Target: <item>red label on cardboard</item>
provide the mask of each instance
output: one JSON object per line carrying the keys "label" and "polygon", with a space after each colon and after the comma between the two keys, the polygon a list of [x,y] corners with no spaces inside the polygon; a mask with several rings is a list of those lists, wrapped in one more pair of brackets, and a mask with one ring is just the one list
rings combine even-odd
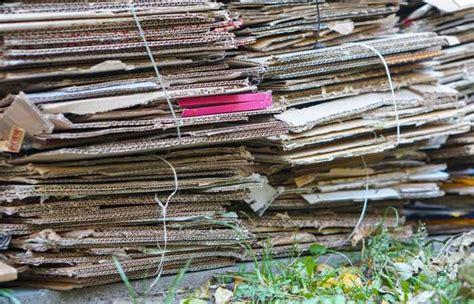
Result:
{"label": "red label on cardboard", "polygon": [[9,138],[7,142],[5,144],[5,151],[9,152],[18,153],[21,149],[25,134],[25,130],[24,129],[17,126],[13,126],[10,132]]}

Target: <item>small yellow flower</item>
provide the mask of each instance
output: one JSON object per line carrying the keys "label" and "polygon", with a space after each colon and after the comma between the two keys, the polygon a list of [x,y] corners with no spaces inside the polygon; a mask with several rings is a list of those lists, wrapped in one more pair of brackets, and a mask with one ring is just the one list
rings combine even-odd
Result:
{"label": "small yellow flower", "polygon": [[335,278],[330,278],[324,282],[321,286],[325,288],[332,288],[336,286],[337,284],[337,282]]}
{"label": "small yellow flower", "polygon": [[346,288],[350,289],[356,287],[360,287],[362,286],[362,282],[359,276],[356,275],[351,273],[345,273],[340,276],[340,280],[344,288]]}

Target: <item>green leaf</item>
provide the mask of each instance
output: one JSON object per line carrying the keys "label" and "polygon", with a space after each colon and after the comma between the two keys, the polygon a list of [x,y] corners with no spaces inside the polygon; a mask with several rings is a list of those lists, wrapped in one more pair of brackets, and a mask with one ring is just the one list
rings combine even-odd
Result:
{"label": "green leaf", "polygon": [[328,248],[326,246],[319,244],[312,244],[309,249],[311,254],[315,256],[320,256],[324,254],[328,251]]}
{"label": "green leaf", "polygon": [[192,299],[188,299],[182,300],[180,304],[206,304],[209,302],[201,299],[195,298],[190,298]]}
{"label": "green leaf", "polygon": [[346,300],[344,296],[340,295],[337,295],[333,296],[325,296],[320,298],[320,302],[323,304],[345,304],[346,302]]}
{"label": "green leaf", "polygon": [[191,263],[192,259],[189,259],[184,266],[180,269],[178,273],[173,280],[169,289],[166,295],[164,303],[167,304],[172,304],[174,300],[179,287],[184,279],[184,276],[189,267],[190,263]]}
{"label": "green leaf", "polygon": [[121,278],[127,289],[129,295],[133,304],[136,304],[139,297],[136,291],[131,284],[126,273],[125,272],[122,266],[118,260],[114,255],[112,258],[116,268]]}
{"label": "green leaf", "polygon": [[316,266],[316,263],[313,257],[309,256],[307,256],[304,261],[304,265],[306,270],[306,272],[309,278],[312,278],[314,273],[314,270]]}

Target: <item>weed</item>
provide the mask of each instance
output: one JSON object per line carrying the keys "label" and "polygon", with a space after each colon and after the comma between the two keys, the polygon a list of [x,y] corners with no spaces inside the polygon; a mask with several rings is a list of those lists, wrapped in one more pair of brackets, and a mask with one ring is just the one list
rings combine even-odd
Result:
{"label": "weed", "polygon": [[[145,301],[148,296],[147,291],[145,294],[139,295],[136,290],[132,285],[126,273],[117,258],[114,255],[113,261],[122,281],[126,287],[130,299],[133,304],[137,304]],[[184,279],[186,271],[187,271],[192,260],[190,258],[183,267],[179,271],[171,283],[165,297],[164,302],[166,304],[172,304],[175,300],[178,289]]]}
{"label": "weed", "polygon": [[[472,253],[465,249],[474,243],[474,234],[464,234],[448,241],[440,250],[435,251],[432,242],[427,242],[427,238],[423,225],[411,240],[402,240],[395,237],[391,230],[385,227],[382,222],[370,231],[370,236],[363,240],[361,253],[350,261],[346,256],[336,265],[331,266],[322,262],[322,256],[326,255],[343,254],[318,244],[311,246],[308,256],[297,255],[289,258],[287,262],[272,258],[270,247],[265,250],[261,261],[254,262],[254,269],[250,271],[243,270],[216,277],[219,286],[223,286],[233,291],[233,301],[251,303],[302,303],[306,304],[329,303],[462,303],[472,299],[472,277],[473,262]],[[457,269],[462,270],[466,279],[461,280]],[[470,264],[462,266],[469,259]]]}
{"label": "weed", "polygon": [[[206,286],[206,300],[213,299],[209,289],[224,289],[231,293],[233,302],[256,303],[301,303],[306,304],[335,303],[463,303],[473,299],[474,276],[472,272],[474,267],[474,258],[469,249],[474,243],[474,233],[467,233],[454,237],[443,243],[440,250],[435,250],[434,241],[428,241],[426,233],[422,225],[413,237],[408,240],[398,238],[392,229],[386,228],[383,220],[377,225],[369,229],[365,228],[354,234],[354,243],[361,241],[361,252],[350,258],[342,252],[332,250],[320,244],[312,244],[306,257],[295,247],[286,261],[273,258],[270,241],[261,254],[257,255],[238,228],[229,223],[217,223],[234,229],[238,232],[239,240],[247,255],[254,263],[251,272],[243,267],[237,272],[214,277],[216,284]],[[165,303],[172,303],[190,262],[188,262],[175,278],[165,299]],[[132,302],[136,303],[141,299],[130,283],[118,260],[113,259],[118,271],[129,292]],[[192,296],[182,303],[206,303],[201,299]],[[333,256],[341,257],[337,263],[325,263]]]}

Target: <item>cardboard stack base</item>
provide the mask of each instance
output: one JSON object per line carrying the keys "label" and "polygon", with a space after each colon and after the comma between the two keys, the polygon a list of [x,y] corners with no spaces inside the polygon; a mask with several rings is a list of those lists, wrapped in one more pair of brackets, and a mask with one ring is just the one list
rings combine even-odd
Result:
{"label": "cardboard stack base", "polygon": [[[2,254],[20,271],[20,284],[58,289],[67,289],[120,281],[112,256],[117,256],[124,270],[133,278],[155,276],[163,254],[164,273],[175,273],[191,259],[190,270],[208,269],[233,264],[242,254],[241,243],[253,237],[234,213],[225,207],[247,198],[249,189],[261,185],[262,179],[258,176],[244,174],[245,168],[252,164],[252,157],[244,148],[220,147],[197,150],[181,150],[164,154],[148,154],[125,158],[109,158],[77,162],[65,162],[42,164],[31,163],[25,166],[3,167],[3,178],[10,184],[2,186],[1,227],[4,234],[12,237],[9,249]],[[173,171],[159,158],[166,159],[174,168],[178,176],[179,193],[171,198],[165,215],[159,204],[166,204],[170,193],[173,189]],[[163,226],[163,216],[166,216],[166,235]]]}

